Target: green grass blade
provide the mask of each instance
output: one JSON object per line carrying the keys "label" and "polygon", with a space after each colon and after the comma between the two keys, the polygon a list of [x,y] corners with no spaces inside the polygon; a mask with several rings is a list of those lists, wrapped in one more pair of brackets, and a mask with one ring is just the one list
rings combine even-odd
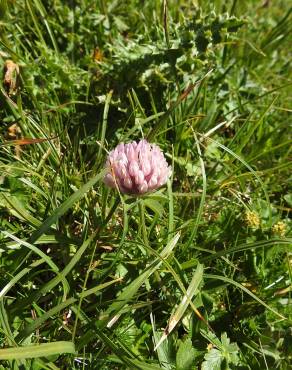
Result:
{"label": "green grass blade", "polygon": [[40,259],[40,260],[35,261],[29,266],[23,269],[15,276],[4,286],[0,292],[0,299],[2,299],[15,284],[19,282],[19,280],[28,273],[34,268],[39,266],[44,263],[45,263],[45,260],[44,259]]}
{"label": "green grass blade", "polygon": [[36,230],[32,235],[29,240],[30,243],[34,243],[40,236],[47,232],[52,225],[56,223],[59,218],[64,214],[78,201],[98,182],[101,180],[106,172],[105,169],[95,176],[84,185],[80,189],[74,193],[60,206],[55,210],[53,214],[46,219],[42,224],[39,229]]}
{"label": "green grass blade", "polygon": [[[168,207],[169,211],[168,222],[168,241],[170,240],[172,235],[173,235],[174,229],[174,202],[172,188],[173,176],[172,174],[172,178],[167,182],[168,200]],[[172,169],[174,169],[174,160],[172,163]]]}
{"label": "green grass blade", "polygon": [[63,283],[64,289],[63,297],[66,297],[69,290],[69,286],[67,282],[66,277],[79,261],[82,256],[86,250],[92,242],[96,234],[94,234],[87,239],[77,251],[74,255],[70,261],[62,271],[57,273],[55,277],[43,285],[39,290],[32,293],[29,298],[22,301],[20,301],[20,306],[25,307],[33,301],[37,301],[40,297],[49,292],[61,282]]}
{"label": "green grass blade", "polygon": [[26,359],[33,358],[44,357],[66,353],[75,354],[75,347],[73,343],[65,341],[58,341],[60,342],[45,343],[43,344],[27,346],[11,348],[0,349],[0,360],[7,360]]}
{"label": "green grass blade", "polygon": [[41,1],[42,0],[33,0],[34,5],[41,15],[42,20],[44,23],[51,40],[53,46],[56,53],[58,53],[58,48],[57,43],[54,36],[53,32],[46,18],[47,18],[46,10],[45,9]]}
{"label": "green grass blade", "polygon": [[158,134],[160,129],[162,129],[165,122],[170,116],[179,106],[187,97],[196,86],[200,86],[200,85],[212,72],[212,70],[210,70],[200,79],[193,84],[187,87],[187,88],[178,98],[171,106],[163,115],[156,124],[150,131],[147,136],[147,140],[151,141],[152,140],[154,139],[157,134]]}
{"label": "green grass blade", "polygon": [[100,163],[101,159],[101,156],[103,148],[104,148],[106,131],[107,127],[108,115],[110,104],[111,99],[112,97],[113,91],[110,91],[107,95],[106,97],[103,115],[100,138],[98,151],[97,158],[98,163]]}
{"label": "green grass blade", "polygon": [[117,300],[111,304],[105,313],[103,317],[104,321],[98,325],[101,327],[106,325],[110,326],[116,321],[118,312],[132,299],[138,290],[147,279],[159,268],[162,263],[162,261],[168,257],[176,245],[181,234],[177,233],[166,246],[159,255],[160,257],[153,262],[141,275],[130,283],[119,296]]}
{"label": "green grass blade", "polygon": [[205,167],[204,161],[202,157],[202,154],[199,142],[195,133],[194,133],[197,149],[198,154],[199,156],[199,160],[201,168],[202,177],[203,189],[202,193],[195,223],[190,237],[188,243],[184,246],[185,250],[189,249],[189,248],[193,242],[196,235],[203,212],[206,198],[207,188],[207,181]]}
{"label": "green grass blade", "polygon": [[22,341],[30,335],[50,318],[54,316],[67,307],[72,305],[77,302],[79,298],[84,298],[88,297],[93,294],[95,294],[104,289],[116,283],[120,282],[120,278],[101,284],[93,288],[87,290],[79,294],[77,298],[72,297],[61,303],[57,305],[48,311],[44,313],[41,317],[37,318],[31,323],[24,327],[24,328],[16,337],[17,341]]}
{"label": "green grass blade", "polygon": [[38,248],[35,246],[25,241],[20,239],[14,235],[6,231],[2,231],[1,233],[5,236],[6,236],[18,243],[26,247],[32,251],[44,260],[50,267],[54,272],[58,273],[59,269],[57,265],[53,262],[51,258]]}
{"label": "green grass blade", "polygon": [[39,227],[41,224],[41,222],[30,214],[21,204],[16,198],[12,196],[8,196],[4,193],[0,195],[0,199],[2,197],[9,207],[9,211],[15,216],[19,218],[20,220],[24,220],[28,222],[31,225],[35,227]]}
{"label": "green grass blade", "polygon": [[219,257],[224,256],[242,251],[249,250],[257,248],[267,248],[274,245],[283,245],[284,247],[288,245],[292,245],[292,239],[286,238],[284,239],[274,239],[259,241],[251,243],[245,243],[223,250],[213,253],[211,250],[212,255],[205,257],[202,258],[201,261],[204,262],[210,261],[218,258]]}
{"label": "green grass blade", "polygon": [[156,345],[154,350],[156,350],[168,336],[173,330],[178,323],[182,318],[191,300],[193,299],[194,295],[198,293],[199,285],[201,284],[203,276],[203,265],[198,264],[197,268],[194,274],[190,284],[185,295],[175,311],[171,316],[168,324],[162,336],[159,341]]}
{"label": "green grass blade", "polygon": [[259,303],[265,307],[274,314],[281,319],[286,320],[286,317],[279,313],[263,301],[259,298],[253,293],[241,284],[235,281],[234,280],[224,276],[209,274],[204,274],[204,277],[208,279],[222,280],[223,281],[233,285],[240,289],[246,293]]}
{"label": "green grass blade", "polygon": [[272,222],[272,217],[271,210],[270,199],[265,186],[262,180],[258,175],[254,169],[243,159],[238,155],[224,145],[215,140],[214,140],[210,138],[207,139],[213,142],[219,147],[243,164],[253,175],[258,181],[262,189],[265,196],[265,198],[269,207],[268,206],[269,212],[269,223],[271,226]]}

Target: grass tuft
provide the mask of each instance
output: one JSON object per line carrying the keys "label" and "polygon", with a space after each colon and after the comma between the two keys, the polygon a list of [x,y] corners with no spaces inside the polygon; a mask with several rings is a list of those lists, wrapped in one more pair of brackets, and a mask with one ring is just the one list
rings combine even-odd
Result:
{"label": "grass tuft", "polygon": [[[289,350],[291,318],[291,209],[291,77],[289,73],[289,36],[291,32],[291,10],[285,1],[182,1],[144,2],[133,0],[127,2],[79,0],[30,0],[22,1],[0,0],[0,183],[0,369],[139,369],[143,370],[170,369],[289,369],[291,354]],[[153,193],[134,198],[106,187],[102,181],[107,153],[119,143],[137,140],[144,138],[159,145],[172,168],[172,174],[166,186]]]}

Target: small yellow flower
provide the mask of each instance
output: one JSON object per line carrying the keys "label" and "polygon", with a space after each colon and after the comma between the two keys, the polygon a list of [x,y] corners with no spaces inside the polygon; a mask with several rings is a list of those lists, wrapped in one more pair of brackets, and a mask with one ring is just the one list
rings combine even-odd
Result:
{"label": "small yellow flower", "polygon": [[253,211],[246,211],[245,214],[245,220],[248,226],[255,229],[258,229],[260,225],[260,219],[257,213]]}
{"label": "small yellow flower", "polygon": [[277,223],[273,225],[272,230],[273,233],[278,235],[282,237],[285,236],[286,232],[286,223],[282,221],[278,221]]}

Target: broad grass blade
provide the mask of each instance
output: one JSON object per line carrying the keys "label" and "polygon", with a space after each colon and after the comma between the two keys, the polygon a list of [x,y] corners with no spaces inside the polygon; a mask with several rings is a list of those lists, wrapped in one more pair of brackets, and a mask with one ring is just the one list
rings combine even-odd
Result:
{"label": "broad grass blade", "polygon": [[44,357],[66,353],[75,353],[75,347],[72,342],[64,341],[58,341],[60,342],[45,343],[37,345],[19,347],[0,349],[0,360],[7,360],[26,359],[31,358]]}

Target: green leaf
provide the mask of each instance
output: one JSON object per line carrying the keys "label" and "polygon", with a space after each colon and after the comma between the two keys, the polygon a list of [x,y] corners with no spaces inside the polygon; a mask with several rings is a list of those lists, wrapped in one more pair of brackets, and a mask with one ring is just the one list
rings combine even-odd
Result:
{"label": "green leaf", "polygon": [[292,194],[286,194],[284,197],[285,201],[287,202],[290,207],[292,207]]}
{"label": "green leaf", "polygon": [[201,370],[221,370],[221,364],[223,360],[223,358],[221,353],[219,350],[212,348],[204,357],[205,361],[202,364]]}
{"label": "green leaf", "polygon": [[148,198],[147,197],[144,201],[145,206],[147,207],[157,214],[161,217],[164,211],[164,207],[161,204],[161,203],[154,199]]}
{"label": "green leaf", "polygon": [[221,334],[221,342],[214,333],[208,333],[202,330],[201,333],[213,346],[218,348],[212,348],[204,357],[205,360],[202,365],[202,370],[212,370],[210,369],[221,370],[221,365],[223,361],[227,364],[227,369],[229,364],[237,365],[239,361],[238,353],[239,351],[238,347],[236,343],[230,343],[230,339],[228,338],[226,333]]}
{"label": "green leaf", "polygon": [[193,348],[191,339],[189,337],[188,339],[181,343],[178,350],[176,357],[176,362],[177,370],[191,370],[195,360],[197,351]]}
{"label": "green leaf", "polygon": [[239,351],[238,347],[236,343],[230,343],[230,339],[228,338],[226,333],[223,333],[221,336],[221,340],[224,351],[224,354],[228,362],[229,362],[236,365],[237,364],[239,360],[238,355],[238,351]]}
{"label": "green leaf", "polygon": [[185,167],[186,167],[187,175],[187,176],[192,177],[196,176],[197,175],[200,173],[200,167],[196,164],[194,164],[190,162],[188,162]]}

